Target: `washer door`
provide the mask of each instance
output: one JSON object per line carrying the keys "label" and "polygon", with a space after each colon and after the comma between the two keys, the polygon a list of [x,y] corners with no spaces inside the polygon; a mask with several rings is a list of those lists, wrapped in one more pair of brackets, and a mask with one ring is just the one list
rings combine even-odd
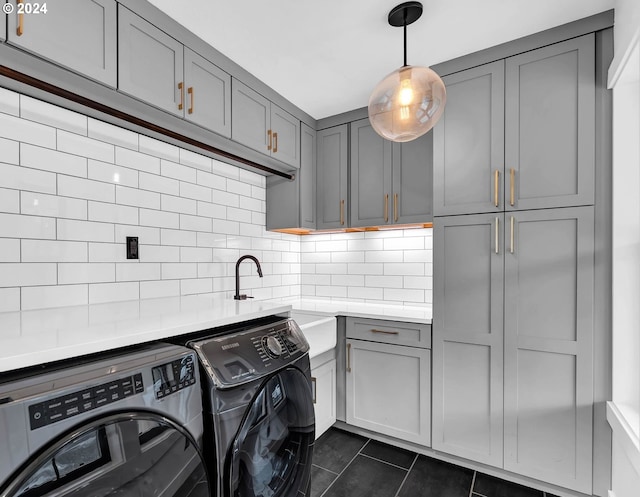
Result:
{"label": "washer door", "polygon": [[232,447],[229,462],[229,475],[230,495],[234,497],[283,497],[305,495],[308,489],[315,433],[315,418],[309,378],[298,369],[290,368],[274,374],[260,388],[249,406]]}
{"label": "washer door", "polygon": [[146,413],[123,413],[100,418],[80,426],[56,440],[44,449],[10,480],[9,485],[0,493],[2,497],[74,496],[85,497],[102,497],[106,496],[141,497],[206,497],[210,496],[209,484],[205,467],[200,451],[190,434],[180,426],[163,416]]}

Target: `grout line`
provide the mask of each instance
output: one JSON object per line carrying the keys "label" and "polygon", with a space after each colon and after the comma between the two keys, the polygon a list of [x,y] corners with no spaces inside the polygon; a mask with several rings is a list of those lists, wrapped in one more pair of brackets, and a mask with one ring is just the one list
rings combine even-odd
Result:
{"label": "grout line", "polygon": [[328,472],[337,476],[340,474],[328,469],[318,465],[319,464],[312,464],[312,466],[314,466],[324,471]]}
{"label": "grout line", "polygon": [[403,470],[408,472],[410,470],[406,468],[377,458],[369,455],[367,454],[359,454],[362,455],[362,456],[381,463]]}
{"label": "grout line", "polygon": [[325,490],[321,495],[320,497],[324,497],[325,495],[339,478],[346,470],[361,452],[368,444],[370,440],[371,439],[367,439],[367,440],[359,450],[353,457],[345,466],[342,470],[338,475]]}
{"label": "grout line", "polygon": [[469,493],[469,497],[472,497],[473,490],[475,485],[476,476],[477,472],[475,471],[474,471],[471,485]]}
{"label": "grout line", "polygon": [[418,458],[418,454],[416,454],[412,463],[404,478],[399,487],[395,495],[398,496],[404,485],[411,471],[414,467],[416,463]]}
{"label": "grout line", "polygon": [[473,492],[473,494],[472,495],[480,497],[487,497],[482,494],[478,494],[480,493]]}

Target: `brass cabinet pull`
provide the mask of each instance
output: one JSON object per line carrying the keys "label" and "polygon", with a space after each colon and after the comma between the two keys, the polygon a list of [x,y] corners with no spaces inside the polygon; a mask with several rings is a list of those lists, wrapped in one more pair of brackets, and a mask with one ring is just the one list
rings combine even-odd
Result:
{"label": "brass cabinet pull", "polygon": [[340,203],[340,224],[343,225],[344,225],[344,200],[341,200]]}
{"label": "brass cabinet pull", "polygon": [[316,404],[317,396],[317,386],[316,384],[317,380],[315,377],[311,377],[312,387],[312,392],[313,404]]}
{"label": "brass cabinet pull", "polygon": [[384,221],[387,222],[388,222],[389,219],[388,214],[388,205],[389,195],[387,194],[385,194],[384,201]]}
{"label": "brass cabinet pull", "polygon": [[[24,13],[19,13],[18,16],[18,24],[16,30],[16,32],[17,36],[22,36],[24,32]],[[16,4],[23,4],[25,0],[18,0]]]}
{"label": "brass cabinet pull", "polygon": [[351,352],[351,345],[349,342],[347,345],[347,361],[346,370],[347,372],[351,372],[351,362],[350,358]]}
{"label": "brass cabinet pull", "polygon": [[511,216],[510,223],[510,253],[513,254],[514,252],[514,218],[515,217]]}
{"label": "brass cabinet pull", "polygon": [[499,255],[499,217],[495,217],[495,253]]}
{"label": "brass cabinet pull", "polygon": [[270,151],[272,150],[272,132],[270,128],[269,130],[267,130],[268,139],[268,143],[267,150]]}
{"label": "brass cabinet pull", "polygon": [[511,167],[510,172],[510,205],[513,206],[515,205],[515,169]]}
{"label": "brass cabinet pull", "polygon": [[194,91],[193,87],[189,87],[187,90],[187,92],[190,97],[190,106],[187,113],[192,114],[194,110]]}
{"label": "brass cabinet pull", "polygon": [[369,330],[374,333],[384,334],[389,335],[399,335],[399,332],[397,331],[390,331],[374,329]]}
{"label": "brass cabinet pull", "polygon": [[496,169],[494,173],[494,203],[495,207],[499,207],[499,170]]}
{"label": "brass cabinet pull", "polygon": [[277,153],[278,149],[278,134],[279,133],[275,132],[273,134],[274,141],[274,145],[273,152],[276,153]]}
{"label": "brass cabinet pull", "polygon": [[178,84],[178,88],[180,91],[180,102],[178,105],[178,109],[181,110],[183,109],[184,103],[184,86],[183,82],[179,82]]}
{"label": "brass cabinet pull", "polygon": [[397,222],[398,220],[398,193],[394,194],[394,221]]}

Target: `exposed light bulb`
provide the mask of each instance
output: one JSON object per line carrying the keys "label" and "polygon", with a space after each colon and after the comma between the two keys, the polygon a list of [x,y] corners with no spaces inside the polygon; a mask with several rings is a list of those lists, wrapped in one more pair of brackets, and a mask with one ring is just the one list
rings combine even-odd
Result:
{"label": "exposed light bulb", "polygon": [[406,79],[401,82],[403,83],[399,92],[398,101],[401,106],[410,106],[413,102],[414,96],[414,92],[409,79]]}

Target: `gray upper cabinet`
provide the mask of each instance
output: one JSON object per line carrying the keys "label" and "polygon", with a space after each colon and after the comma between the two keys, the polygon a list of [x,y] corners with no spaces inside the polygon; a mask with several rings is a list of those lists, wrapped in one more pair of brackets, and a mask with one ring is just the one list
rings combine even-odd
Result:
{"label": "gray upper cabinet", "polygon": [[266,230],[283,230],[294,231],[298,229],[312,230],[316,228],[316,132],[302,122],[301,127],[301,163],[300,170],[296,172],[294,180],[288,180],[277,175],[267,176],[266,205]]}
{"label": "gray upper cabinet", "polygon": [[595,121],[595,34],[583,36],[506,59],[505,154],[505,205],[507,210],[518,210],[585,205],[594,204]]}
{"label": "gray upper cabinet", "polygon": [[[116,87],[116,42],[117,38],[116,5],[115,0],[66,0],[62,2],[50,2],[46,12],[22,14],[15,7],[13,14],[7,16],[8,25],[7,38],[8,42],[112,87]],[[16,7],[16,0],[9,2]],[[36,4],[32,3],[29,8],[35,8]],[[4,38],[4,27],[0,36]]]}
{"label": "gray upper cabinet", "polygon": [[270,156],[296,168],[300,167],[300,121],[248,86],[234,78],[232,82],[232,139],[253,149]]}
{"label": "gray upper cabinet", "polygon": [[434,226],[434,252],[433,256],[434,282],[432,422],[432,447],[437,450],[501,468],[503,460],[503,296],[504,255],[503,214],[478,214],[438,218]]}
{"label": "gray upper cabinet", "polygon": [[[5,40],[6,38],[6,28],[7,22],[0,22],[0,40]],[[0,3],[4,3],[2,2],[0,1]]]}
{"label": "gray upper cabinet", "polygon": [[591,495],[592,491],[592,438],[594,303],[594,207],[579,207],[515,212],[506,214],[508,236],[505,258],[505,346],[504,403],[505,452],[504,469]]}
{"label": "gray upper cabinet", "polygon": [[351,155],[350,168],[351,174],[350,227],[378,226],[392,224],[427,223],[432,221],[432,137],[431,133],[407,143],[393,143],[380,137],[371,126],[368,119],[351,122]]}
{"label": "gray upper cabinet", "polygon": [[436,216],[500,211],[505,209],[502,204],[500,186],[504,165],[504,61],[498,61],[454,74],[443,78],[447,89],[447,104],[444,113],[433,131],[434,162],[433,185],[433,211]]}
{"label": "gray upper cabinet", "polygon": [[118,89],[169,112],[180,116],[184,115],[186,91],[183,75],[183,45],[145,20],[120,5],[119,10],[118,39],[119,46],[118,69]]}
{"label": "gray upper cabinet", "polygon": [[317,131],[317,180],[316,184],[317,200],[317,229],[343,228],[347,227],[348,213],[348,130],[347,124]]}
{"label": "gray upper cabinet", "polygon": [[185,118],[205,128],[227,137],[231,136],[231,76],[185,46],[184,51],[184,76],[186,89]]}

